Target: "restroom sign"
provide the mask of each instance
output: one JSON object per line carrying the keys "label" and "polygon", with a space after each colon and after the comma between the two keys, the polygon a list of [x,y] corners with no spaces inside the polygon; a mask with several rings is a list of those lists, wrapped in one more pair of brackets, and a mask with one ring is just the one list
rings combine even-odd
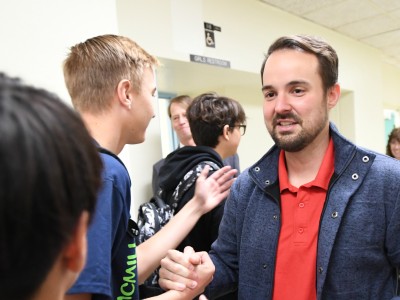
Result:
{"label": "restroom sign", "polygon": [[193,62],[204,64],[212,65],[225,68],[230,68],[230,61],[220,59],[209,57],[202,56],[198,55],[190,54],[190,61]]}
{"label": "restroom sign", "polygon": [[205,34],[205,43],[207,47],[210,47],[215,48],[216,44],[214,31],[218,31],[221,32],[221,27],[217,26],[214,25],[210,23],[204,22]]}

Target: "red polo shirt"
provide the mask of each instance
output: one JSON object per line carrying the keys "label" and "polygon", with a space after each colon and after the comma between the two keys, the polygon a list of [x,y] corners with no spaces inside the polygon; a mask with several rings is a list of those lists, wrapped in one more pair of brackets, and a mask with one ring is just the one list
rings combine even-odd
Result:
{"label": "red polo shirt", "polygon": [[316,260],[318,233],[320,220],[330,179],[334,171],[334,148],[332,139],[330,139],[329,145],[317,175],[314,180],[297,188],[290,184],[285,163],[285,158],[284,151],[281,151],[279,161],[279,176],[281,203],[282,222],[278,245],[275,272],[273,300],[312,300],[316,299]]}

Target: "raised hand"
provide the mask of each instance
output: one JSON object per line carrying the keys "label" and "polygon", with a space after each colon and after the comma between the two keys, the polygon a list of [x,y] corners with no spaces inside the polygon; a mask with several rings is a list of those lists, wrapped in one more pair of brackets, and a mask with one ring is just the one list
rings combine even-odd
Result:
{"label": "raised hand", "polygon": [[237,170],[233,168],[232,170],[230,166],[226,166],[214,172],[211,176],[207,177],[209,167],[207,164],[199,176],[196,182],[195,194],[192,201],[197,201],[202,210],[203,214],[211,210],[224,200],[229,194],[230,188],[235,180],[234,176],[237,172]]}

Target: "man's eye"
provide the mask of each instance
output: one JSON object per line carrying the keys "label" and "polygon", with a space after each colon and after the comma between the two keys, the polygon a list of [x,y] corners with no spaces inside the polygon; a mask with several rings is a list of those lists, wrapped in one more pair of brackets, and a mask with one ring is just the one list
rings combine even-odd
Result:
{"label": "man's eye", "polygon": [[304,93],[304,90],[300,88],[296,88],[294,89],[293,90],[293,94],[299,95]]}
{"label": "man's eye", "polygon": [[268,100],[274,97],[275,95],[275,93],[271,91],[269,92],[265,92],[264,94],[264,98]]}

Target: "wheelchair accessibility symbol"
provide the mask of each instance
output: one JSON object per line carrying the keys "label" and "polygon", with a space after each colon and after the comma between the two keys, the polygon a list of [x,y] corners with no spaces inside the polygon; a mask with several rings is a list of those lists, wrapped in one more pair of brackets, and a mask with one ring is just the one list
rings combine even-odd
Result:
{"label": "wheelchair accessibility symbol", "polygon": [[215,48],[215,41],[214,32],[206,30],[205,31],[205,42],[207,47],[211,47]]}

